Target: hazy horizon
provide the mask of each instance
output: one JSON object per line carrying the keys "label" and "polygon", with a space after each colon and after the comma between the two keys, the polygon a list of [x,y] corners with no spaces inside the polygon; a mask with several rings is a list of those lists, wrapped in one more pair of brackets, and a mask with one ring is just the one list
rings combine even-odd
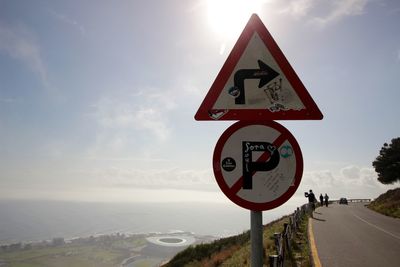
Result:
{"label": "hazy horizon", "polygon": [[[68,239],[98,235],[122,233],[129,234],[167,233],[173,231],[180,231],[191,232],[197,235],[221,237],[239,234],[250,229],[250,212],[232,204],[214,203],[99,203],[56,201],[46,201],[2,200],[0,204],[0,212],[2,216],[0,223],[0,244],[7,244],[21,242],[36,242],[61,237]],[[289,203],[272,211],[263,212],[263,222],[266,223],[293,212],[297,206]]]}

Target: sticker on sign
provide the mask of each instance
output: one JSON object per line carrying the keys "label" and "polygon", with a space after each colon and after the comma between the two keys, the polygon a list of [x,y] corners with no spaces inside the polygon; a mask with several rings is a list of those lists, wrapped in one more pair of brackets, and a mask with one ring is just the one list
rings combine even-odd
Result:
{"label": "sticker on sign", "polygon": [[291,133],[283,126],[273,121],[247,122],[243,121],[239,121],[227,129],[222,135],[218,141],[215,148],[213,158],[213,166],[215,177],[220,188],[229,199],[236,204],[246,209],[258,211],[273,209],[283,204],[294,194],[300,183],[303,171],[303,160],[301,151],[297,142]]}

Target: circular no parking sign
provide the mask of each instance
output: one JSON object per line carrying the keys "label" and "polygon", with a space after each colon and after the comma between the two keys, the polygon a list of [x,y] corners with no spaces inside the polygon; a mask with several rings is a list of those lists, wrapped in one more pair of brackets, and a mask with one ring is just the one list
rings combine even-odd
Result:
{"label": "circular no parking sign", "polygon": [[231,201],[240,206],[247,209],[257,211],[267,210],[275,208],[283,204],[294,194],[300,183],[303,171],[303,160],[301,151],[297,142],[291,133],[283,126],[273,121],[263,121],[257,122],[245,121],[239,121],[228,128],[222,135],[218,141],[215,148],[213,158],[213,166],[214,172],[218,185],[224,193]]}

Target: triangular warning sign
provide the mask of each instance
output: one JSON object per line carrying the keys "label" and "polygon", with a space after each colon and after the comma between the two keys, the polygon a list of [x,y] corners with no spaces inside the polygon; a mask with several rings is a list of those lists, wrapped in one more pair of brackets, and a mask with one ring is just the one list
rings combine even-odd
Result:
{"label": "triangular warning sign", "polygon": [[276,43],[258,16],[253,14],[243,31],[223,66],[198,110],[195,116],[195,120],[321,120],[323,116],[319,109]]}

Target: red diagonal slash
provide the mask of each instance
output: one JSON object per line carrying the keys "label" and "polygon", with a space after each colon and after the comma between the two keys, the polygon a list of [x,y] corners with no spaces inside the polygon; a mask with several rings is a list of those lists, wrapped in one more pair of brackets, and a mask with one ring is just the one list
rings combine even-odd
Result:
{"label": "red diagonal slash", "polygon": [[[243,176],[241,176],[234,184],[230,189],[235,194],[237,194],[242,187],[243,185]],[[287,139],[287,137],[281,134],[272,144],[273,145],[278,149]],[[264,151],[260,157],[258,158],[256,162],[265,162],[269,159],[271,155],[268,151]],[[253,175],[257,172],[255,171],[251,174]]]}

